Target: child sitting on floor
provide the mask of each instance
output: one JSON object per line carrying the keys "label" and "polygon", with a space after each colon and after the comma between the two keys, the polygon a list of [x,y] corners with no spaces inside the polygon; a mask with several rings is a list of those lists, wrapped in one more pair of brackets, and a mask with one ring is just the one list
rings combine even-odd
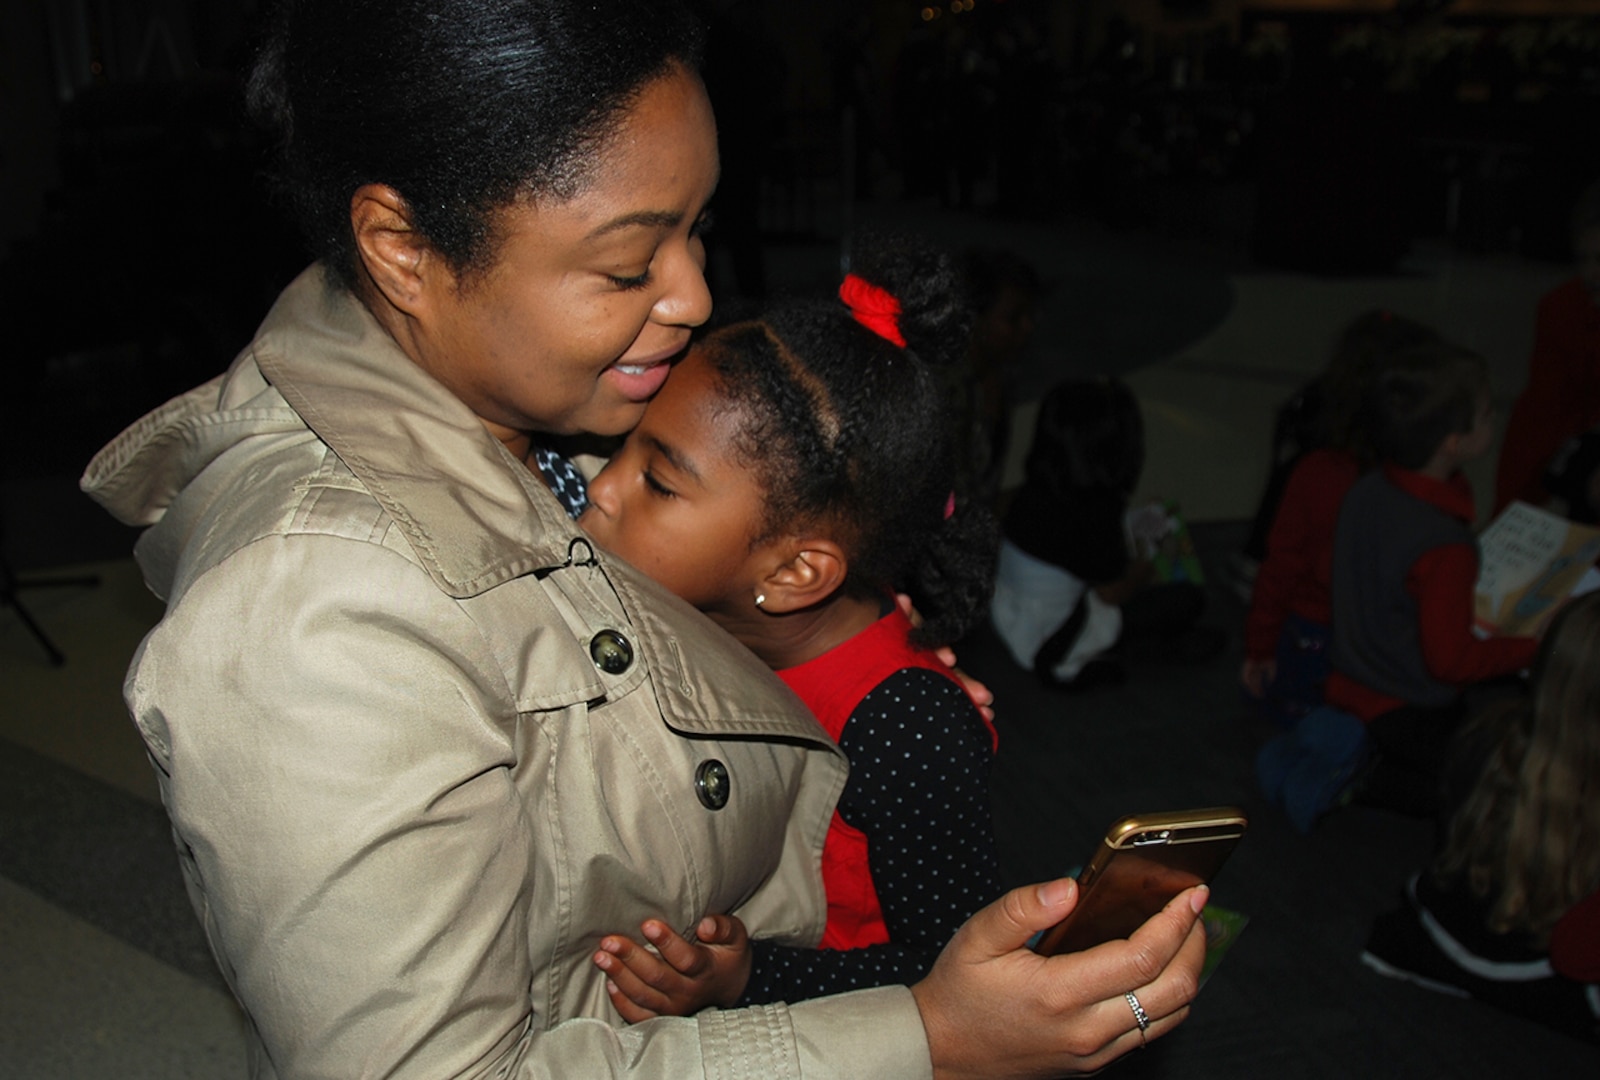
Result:
{"label": "child sitting on floor", "polygon": [[1053,687],[1077,690],[1123,680],[1121,661],[1112,650],[1120,642],[1135,638],[1160,639],[1169,655],[1198,660],[1217,653],[1225,642],[1194,628],[1206,602],[1203,589],[1193,581],[1156,582],[1153,559],[1130,551],[1128,508],[1144,464],[1144,428],[1138,401],[1122,380],[1103,378],[1057,384],[1043,398],[1025,467],[1025,480],[1007,510],[990,620],[1016,661]]}
{"label": "child sitting on floor", "polygon": [[[630,1021],[717,1005],[784,1001],[921,978],[965,918],[1000,893],[987,780],[995,745],[993,730],[928,644],[953,642],[980,616],[990,587],[997,537],[992,515],[952,494],[954,440],[930,365],[959,359],[965,321],[950,259],[904,240],[881,239],[861,249],[836,301],[788,301],[709,334],[680,362],[627,441],[589,486],[589,508],[579,521],[603,549],[625,558],[710,616],[775,669],[837,740],[852,766],[822,853],[828,915],[820,951],[747,942],[736,918],[711,915],[686,936],[654,920],[640,928],[658,954],[611,935],[596,954],[619,1012]],[[895,604],[895,591],[909,592],[924,622],[917,630]]]}
{"label": "child sitting on floor", "polygon": [[1446,992],[1463,993],[1585,1039],[1600,1040],[1600,855],[1600,703],[1600,593],[1574,600],[1553,620],[1535,664],[1532,695],[1485,710],[1462,730],[1444,770],[1444,840],[1429,869],[1409,880],[1400,908],[1376,920],[1361,959],[1376,971]]}
{"label": "child sitting on floor", "polygon": [[1424,817],[1436,812],[1439,768],[1445,748],[1463,716],[1462,687],[1526,669],[1538,648],[1535,638],[1478,638],[1472,633],[1474,591],[1478,570],[1472,490],[1460,466],[1486,452],[1493,439],[1493,417],[1486,363],[1477,354],[1441,342],[1397,355],[1376,380],[1377,447],[1384,466],[1357,483],[1346,497],[1339,516],[1333,555],[1333,635],[1326,701],[1363,721],[1377,758],[1361,792],[1364,801]]}
{"label": "child sitting on floor", "polygon": [[1263,717],[1286,728],[1322,703],[1331,613],[1331,572],[1333,536],[1342,499],[1362,474],[1374,464],[1373,439],[1358,417],[1365,396],[1387,357],[1398,350],[1439,340],[1431,329],[1390,311],[1370,311],[1356,318],[1342,330],[1328,367],[1316,383],[1322,442],[1298,456],[1289,471],[1265,543],[1265,555],[1254,581],[1245,630],[1245,656],[1240,678],[1247,694],[1260,701]]}
{"label": "child sitting on floor", "polygon": [[1381,466],[1353,485],[1340,508],[1332,555],[1332,635],[1325,705],[1310,712],[1292,731],[1265,745],[1256,761],[1267,797],[1284,806],[1297,826],[1305,831],[1337,800],[1352,799],[1416,816],[1435,814],[1441,758],[1464,713],[1462,687],[1514,673],[1528,666],[1538,645],[1534,638],[1477,638],[1473,632],[1473,600],[1478,568],[1472,490],[1460,466],[1485,452],[1493,439],[1493,417],[1486,365],[1481,356],[1441,341],[1392,356],[1375,381],[1367,404]]}

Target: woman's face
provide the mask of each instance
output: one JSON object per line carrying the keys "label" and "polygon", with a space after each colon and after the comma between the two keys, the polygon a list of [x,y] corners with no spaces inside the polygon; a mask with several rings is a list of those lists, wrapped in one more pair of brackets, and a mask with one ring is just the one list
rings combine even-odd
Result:
{"label": "woman's face", "polygon": [[667,377],[671,360],[683,351],[691,333],[711,312],[701,231],[718,174],[716,132],[709,102],[699,78],[678,69],[646,86],[602,150],[586,187],[572,199],[518,203],[496,214],[500,241],[493,267],[439,284],[428,318],[414,328],[414,359],[442,381],[505,442],[527,432],[621,434],[632,428]]}
{"label": "woman's face", "polygon": [[680,597],[713,616],[751,612],[767,554],[775,545],[753,543],[763,526],[765,491],[752,470],[741,462],[734,442],[741,429],[740,414],[723,396],[699,346],[683,360],[622,447],[589,486],[590,505],[579,521],[601,547],[623,558]]}

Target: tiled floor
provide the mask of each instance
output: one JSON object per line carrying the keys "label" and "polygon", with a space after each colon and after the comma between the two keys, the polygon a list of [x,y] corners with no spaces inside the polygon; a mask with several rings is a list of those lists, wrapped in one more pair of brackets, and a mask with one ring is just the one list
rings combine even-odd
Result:
{"label": "tiled floor", "polygon": [[[93,559],[100,587],[29,590],[27,603],[70,660],[52,669],[12,613],[0,611],[0,772],[0,1074],[37,1080],[104,1075],[171,1078],[243,1075],[241,1023],[206,962],[163,833],[150,772],[119,704],[121,674],[142,633],[160,614],[125,557],[127,535],[86,525],[69,473],[9,478],[4,489],[8,552],[28,569]],[[862,217],[924,228],[956,244],[982,238],[1029,254],[1056,286],[1040,325],[1037,352],[1022,382],[1026,398],[1066,373],[1122,372],[1144,401],[1149,439],[1146,491],[1179,499],[1192,520],[1203,524],[1213,569],[1238,541],[1261,487],[1273,407],[1322,363],[1336,328],[1363,309],[1383,305],[1435,324],[1489,358],[1504,403],[1519,389],[1536,298],[1564,273],[1561,267],[1421,246],[1402,272],[1379,279],[1326,280],[1254,269],[1232,254],[1084,225],[1053,227],[879,208]],[[1254,853],[1235,860],[1232,903],[1252,908],[1259,922],[1218,977],[1188,1028],[1130,1068],[1129,1075],[1497,1075],[1521,1064],[1521,1046],[1552,1075],[1594,1075],[1591,1051],[1476,1007],[1368,977],[1353,963],[1362,930],[1404,869],[1426,855],[1427,832],[1359,814],[1307,841],[1262,815]],[[1009,868],[1017,876],[1050,871],[1061,859],[1033,839],[1057,834],[1061,850],[1076,850],[1130,798],[1249,800],[1250,731],[1231,689],[1237,650],[1201,669],[1166,670],[1078,706],[1045,697],[981,641],[972,645],[973,667],[1000,688],[1003,725],[1031,757],[1014,757],[999,816],[1014,827]],[[779,255],[798,277],[813,261],[827,276],[829,252]],[[1223,598],[1207,618],[1236,629],[1241,610]],[[1018,458],[1032,422],[1026,399],[1018,411]],[[1488,496],[1489,462],[1473,470],[1482,503]],[[1294,925],[1309,910],[1324,921]]]}

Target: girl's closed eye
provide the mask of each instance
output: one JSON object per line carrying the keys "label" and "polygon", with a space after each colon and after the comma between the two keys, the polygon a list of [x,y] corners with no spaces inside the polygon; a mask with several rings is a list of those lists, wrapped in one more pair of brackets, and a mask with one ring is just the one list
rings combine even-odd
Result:
{"label": "girl's closed eye", "polygon": [[647,467],[643,472],[643,478],[648,489],[658,497],[667,498],[676,497],[676,492],[661,481],[651,469]]}

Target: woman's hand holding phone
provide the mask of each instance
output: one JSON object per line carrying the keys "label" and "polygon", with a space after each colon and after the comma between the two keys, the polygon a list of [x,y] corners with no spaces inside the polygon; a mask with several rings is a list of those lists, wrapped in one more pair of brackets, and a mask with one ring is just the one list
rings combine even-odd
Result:
{"label": "woman's hand holding phone", "polygon": [[[1125,940],[1112,941],[1081,952],[1045,957],[1026,947],[1036,933],[1062,921],[1078,901],[1077,884],[1069,878],[1011,891],[973,916],[951,940],[927,977],[912,987],[927,1032],[936,1080],[970,1077],[1041,1077],[1098,1071],[1124,1053],[1171,1030],[1187,1016],[1205,958],[1205,932],[1198,919],[1209,894],[1204,885],[1182,892]],[[1150,1022],[1142,1034],[1125,994],[1135,993]]]}
{"label": "woman's hand holding phone", "polygon": [[1225,806],[1124,816],[1113,823],[1076,878],[1081,892],[1071,914],[1043,935],[1034,948],[1043,955],[1079,951],[1113,939],[1125,938],[1184,889],[1212,880],[1248,827],[1247,817],[1238,807]]}

